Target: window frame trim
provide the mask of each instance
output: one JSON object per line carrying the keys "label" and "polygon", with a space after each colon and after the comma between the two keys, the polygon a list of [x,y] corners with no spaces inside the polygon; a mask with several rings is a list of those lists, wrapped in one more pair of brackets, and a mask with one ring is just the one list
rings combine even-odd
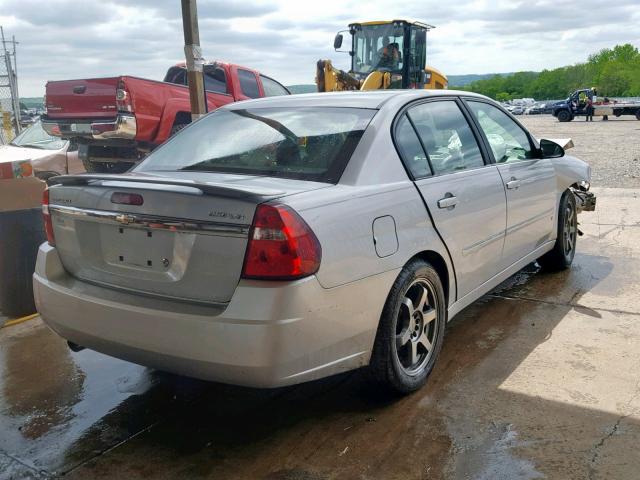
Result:
{"label": "window frame trim", "polygon": [[[494,165],[493,157],[490,151],[487,151],[487,146],[484,142],[484,138],[480,136],[481,133],[462,99],[460,95],[438,95],[437,97],[417,99],[409,102],[399,109],[394,118],[391,127],[391,132],[392,142],[396,151],[407,174],[412,181],[416,182],[420,180],[438,177],[453,174],[472,171]],[[418,177],[414,176],[403,157],[396,138],[396,132],[400,119],[407,113],[410,108],[423,104],[444,101],[452,101],[457,105],[470,128],[480,151],[484,165],[463,170],[452,171],[448,172],[436,173],[433,169],[430,158],[418,133],[409,114],[407,117],[418,139],[428,161],[432,174]]]}

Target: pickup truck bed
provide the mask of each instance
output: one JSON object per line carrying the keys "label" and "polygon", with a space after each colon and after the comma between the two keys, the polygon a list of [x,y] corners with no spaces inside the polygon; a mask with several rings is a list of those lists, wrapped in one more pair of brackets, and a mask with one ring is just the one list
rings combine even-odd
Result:
{"label": "pickup truck bed", "polygon": [[[57,81],[49,81],[46,86],[46,113],[42,118],[43,127],[49,134],[77,140],[79,147],[79,154],[87,171],[105,173],[120,173],[125,171],[191,121],[189,96],[185,66],[180,64],[169,69],[163,82],[130,76]],[[216,62],[205,65],[205,84],[208,110],[213,110],[228,103],[265,96],[289,94],[288,90],[276,81],[253,70],[236,65]]]}

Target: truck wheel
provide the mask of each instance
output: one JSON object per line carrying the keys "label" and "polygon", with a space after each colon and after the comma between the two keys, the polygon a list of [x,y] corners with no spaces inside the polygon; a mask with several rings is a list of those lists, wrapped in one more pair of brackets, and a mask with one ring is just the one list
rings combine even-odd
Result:
{"label": "truck wheel", "polygon": [[640,120],[640,108],[638,111],[637,109],[635,115],[637,120]]}
{"label": "truck wheel", "polygon": [[577,212],[574,194],[570,190],[566,190],[560,200],[558,215],[557,236],[553,249],[542,256],[537,261],[544,269],[552,271],[559,271],[569,268],[575,255],[577,236]]}
{"label": "truck wheel", "polygon": [[557,117],[560,123],[561,122],[568,122],[572,120],[572,116],[570,112],[566,110],[562,110],[558,112]]}
{"label": "truck wheel", "polygon": [[116,174],[123,173],[127,171],[134,166],[134,162],[95,162],[88,160],[83,159],[82,162],[85,169],[88,173],[103,173]]}
{"label": "truck wheel", "polygon": [[424,385],[434,366],[443,344],[446,319],[446,308],[444,291],[438,274],[430,264],[422,260],[416,259],[407,264],[400,273],[389,293],[380,321],[367,374],[372,381],[396,393],[406,394],[416,390]]}

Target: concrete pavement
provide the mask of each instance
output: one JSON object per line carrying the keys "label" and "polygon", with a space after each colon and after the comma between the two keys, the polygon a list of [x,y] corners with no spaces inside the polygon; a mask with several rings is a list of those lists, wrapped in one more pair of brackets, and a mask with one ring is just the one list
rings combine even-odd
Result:
{"label": "concrete pavement", "polygon": [[357,372],[286,389],[260,391],[207,383],[164,374],[88,351],[74,353],[38,319],[0,330],[0,478],[42,478],[63,474],[70,478],[179,478],[303,480],[309,479],[615,479],[638,478],[640,459],[637,447],[640,434],[640,192],[630,189],[600,189],[597,212],[580,214],[582,236],[572,270],[546,274],[532,264],[460,314],[449,325],[441,357],[425,389],[399,400],[370,389]]}

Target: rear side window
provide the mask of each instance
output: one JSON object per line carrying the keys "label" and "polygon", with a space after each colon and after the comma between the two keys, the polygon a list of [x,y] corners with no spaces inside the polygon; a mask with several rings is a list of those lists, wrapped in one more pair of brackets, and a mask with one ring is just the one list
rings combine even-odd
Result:
{"label": "rear side window", "polygon": [[166,82],[181,85],[187,85],[186,74],[186,69],[179,67],[173,67],[168,70],[163,82]]}
{"label": "rear side window", "polygon": [[225,74],[224,69],[217,67],[213,65],[205,65],[204,70],[204,74],[205,90],[213,92],[227,94],[227,87],[226,78]]}
{"label": "rear side window", "polygon": [[290,107],[288,108],[220,109],[187,127],[146,158],[135,170],[140,171],[193,171],[234,173],[337,183],[376,110],[354,108]]}
{"label": "rear side window", "polygon": [[425,149],[435,174],[441,174],[484,166],[482,154],[470,126],[456,102],[451,100],[424,103],[409,109],[407,113],[415,127]]}
{"label": "rear side window", "polygon": [[250,98],[259,98],[260,94],[256,77],[254,73],[243,69],[238,69],[238,73],[241,89],[246,96]]}
{"label": "rear side window", "polygon": [[396,144],[400,152],[402,158],[405,164],[410,171],[414,178],[419,178],[431,175],[431,170],[429,166],[427,157],[420,143],[420,141],[413,127],[405,115],[403,115],[396,126],[395,135]]}
{"label": "rear side window", "polygon": [[260,77],[263,85],[264,93],[266,97],[287,95],[289,94],[288,90],[279,83],[272,79],[261,75]]}

